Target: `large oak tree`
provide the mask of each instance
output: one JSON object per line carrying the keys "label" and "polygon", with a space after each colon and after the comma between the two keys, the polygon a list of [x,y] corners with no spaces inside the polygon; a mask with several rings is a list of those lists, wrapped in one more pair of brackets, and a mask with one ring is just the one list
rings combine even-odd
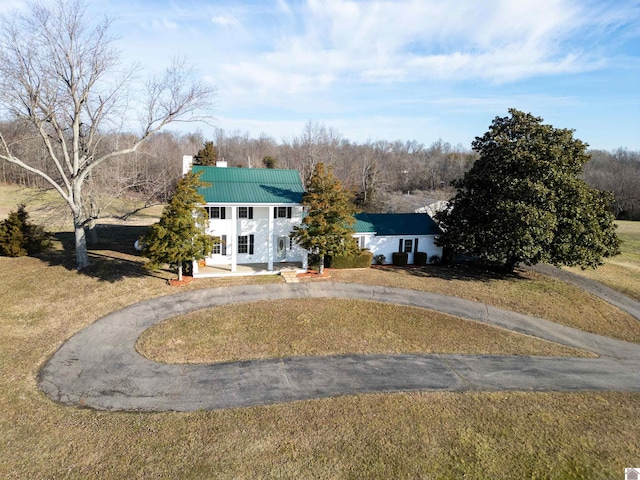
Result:
{"label": "large oak tree", "polygon": [[440,243],[456,252],[471,254],[486,260],[502,262],[510,271],[520,262],[531,265],[541,262],[559,265],[594,267],[602,263],[602,258],[618,254],[619,241],[615,232],[614,218],[609,209],[612,199],[611,194],[590,188],[581,178],[584,165],[588,162],[587,145],[574,137],[571,129],[560,129],[543,123],[541,118],[510,108],[508,117],[495,117],[488,131],[481,137],[476,137],[471,146],[481,156],[463,177],[452,183],[458,190],[448,209],[435,216],[444,232]]}
{"label": "large oak tree", "polygon": [[[137,68],[124,69],[110,33],[111,19],[95,22],[87,13],[83,0],[56,0],[52,2],[31,4],[25,13],[16,12],[0,17],[0,113],[8,119],[25,125],[23,137],[10,138],[0,129],[0,158],[41,177],[53,187],[67,203],[73,217],[77,268],[81,269],[89,265],[84,227],[92,218],[83,196],[83,187],[98,165],[137,150],[140,144],[171,122],[197,120],[196,113],[208,105],[213,89],[195,78],[192,71],[183,61],[174,61],[162,75],[149,79],[139,91],[135,91]],[[33,159],[18,154],[20,141],[32,141],[34,135],[42,142],[42,154],[48,161],[44,169]],[[102,140],[106,134],[124,131],[132,118],[139,118],[140,128],[128,141],[107,147]]]}

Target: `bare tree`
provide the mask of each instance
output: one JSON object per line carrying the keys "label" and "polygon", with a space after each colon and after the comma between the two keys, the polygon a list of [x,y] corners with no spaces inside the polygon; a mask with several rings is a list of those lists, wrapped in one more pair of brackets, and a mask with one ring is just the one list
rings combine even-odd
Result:
{"label": "bare tree", "polygon": [[0,158],[41,177],[53,187],[67,203],[73,216],[77,268],[82,269],[89,265],[84,227],[90,220],[84,207],[83,186],[95,168],[105,162],[135,151],[145,140],[171,122],[197,120],[196,112],[207,106],[214,91],[212,87],[194,79],[193,72],[181,61],[174,61],[163,74],[148,80],[143,94],[131,95],[142,100],[142,109],[137,109],[141,130],[134,136],[122,137],[122,142],[105,151],[100,148],[101,140],[105,134],[124,129],[123,120],[129,117],[136,104],[128,102],[138,69],[121,70],[119,53],[114,47],[109,32],[112,21],[107,18],[94,25],[88,17],[83,0],[57,0],[52,4],[32,4],[26,14],[16,13],[0,18],[0,104],[9,119],[32,126],[45,148],[47,161],[54,168],[47,170],[16,153],[20,138],[8,139],[0,130]]}
{"label": "bare tree", "polygon": [[619,148],[611,152],[596,150],[590,151],[591,159],[584,169],[584,178],[587,183],[600,190],[611,191],[614,195],[614,201],[612,205],[616,217],[620,219],[640,219],[640,152],[629,151],[623,148]]}

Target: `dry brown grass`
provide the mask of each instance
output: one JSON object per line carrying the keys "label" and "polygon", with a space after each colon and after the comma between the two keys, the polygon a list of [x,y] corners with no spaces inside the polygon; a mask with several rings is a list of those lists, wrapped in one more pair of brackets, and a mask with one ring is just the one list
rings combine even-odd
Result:
{"label": "dry brown grass", "polygon": [[621,254],[612,258],[606,259],[604,264],[596,269],[591,269],[583,270],[579,268],[568,269],[574,273],[600,282],[633,298],[640,301],[640,222],[622,221],[617,221],[618,227],[617,232],[622,241],[621,248]]}
{"label": "dry brown grass", "polygon": [[361,270],[335,270],[331,272],[331,280],[363,283],[435,292],[483,302],[497,307],[543,318],[586,331],[619,339],[640,343],[640,322],[628,314],[592,295],[586,293],[576,287],[525,269],[519,270],[515,276],[505,276],[498,273],[474,271],[463,268],[431,267],[403,270],[390,267]]}
{"label": "dry brown grass", "polygon": [[[0,434],[0,478],[36,479],[135,478],[456,478],[513,478],[515,472],[522,478],[617,478],[640,458],[640,395],[619,393],[414,393],[354,396],[252,408],[209,412],[148,414],[101,412],[56,405],[38,391],[36,384],[37,371],[63,341],[104,314],[143,299],[178,292],[165,281],[174,275],[164,270],[153,275],[140,269],[137,256],[105,250],[94,252],[96,265],[83,275],[73,271],[73,262],[61,253],[46,261],[30,258],[0,258]],[[570,308],[552,292],[559,285],[539,279],[438,280],[402,273],[358,272],[358,281],[373,281],[379,277],[393,284],[423,282],[425,291],[433,285],[452,285],[447,294],[465,290],[480,298],[495,298],[500,307],[520,302],[515,292],[549,290],[537,298],[549,301],[548,309]],[[191,283],[187,289],[229,285],[241,282],[275,282],[278,277],[227,280],[210,279]],[[578,304],[591,300],[572,294]],[[583,312],[587,323],[592,311]],[[510,282],[524,285],[506,288]]]}
{"label": "dry brown grass", "polygon": [[385,479],[394,478],[474,478],[511,479],[516,471],[519,478],[618,478],[624,467],[635,463],[640,453],[640,404],[638,395],[607,393],[414,393],[354,396],[226,411],[152,414],[98,412],[55,406],[42,397],[24,397],[0,420],[3,436],[0,472],[4,478],[179,478],[183,479],[324,478]]}
{"label": "dry brown grass", "polygon": [[139,352],[152,360],[169,363],[207,363],[239,360],[307,355],[325,355],[387,353],[447,353],[573,356],[592,356],[587,352],[491,326],[424,309],[359,300],[324,299],[319,309],[317,299],[290,299],[276,301],[224,306],[198,311],[166,321],[148,330],[140,337],[137,346]]}

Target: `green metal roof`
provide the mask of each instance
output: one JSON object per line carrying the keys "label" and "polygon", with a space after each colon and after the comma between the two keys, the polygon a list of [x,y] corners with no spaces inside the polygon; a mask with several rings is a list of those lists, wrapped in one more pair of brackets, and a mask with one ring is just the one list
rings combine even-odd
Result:
{"label": "green metal roof", "polygon": [[192,166],[192,172],[202,172],[200,179],[212,185],[199,188],[198,192],[205,198],[205,203],[240,203],[261,204],[300,203],[304,192],[304,188],[298,172],[294,170],[272,169],[226,168],[202,166]]}
{"label": "green metal roof", "polygon": [[437,235],[442,233],[439,227],[429,215],[425,213],[374,214],[366,213],[360,213],[353,216],[356,218],[355,229],[356,233],[375,233],[379,236],[392,235]]}

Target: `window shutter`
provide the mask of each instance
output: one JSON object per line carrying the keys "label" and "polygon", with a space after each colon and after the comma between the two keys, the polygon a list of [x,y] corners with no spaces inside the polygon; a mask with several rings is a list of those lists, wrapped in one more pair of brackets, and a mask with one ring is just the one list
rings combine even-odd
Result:
{"label": "window shutter", "polygon": [[249,236],[249,254],[254,254],[254,235],[252,234],[250,235]]}
{"label": "window shutter", "polygon": [[225,219],[226,217],[226,207],[220,207],[220,217],[221,219]]}
{"label": "window shutter", "polygon": [[404,251],[403,248],[403,239],[399,239],[399,245],[398,252],[402,252]]}
{"label": "window shutter", "polygon": [[273,216],[274,218],[278,218],[278,207],[274,207],[273,212]]}
{"label": "window shutter", "polygon": [[292,218],[292,207],[287,207],[287,218],[290,219]]}
{"label": "window shutter", "polygon": [[415,238],[414,247],[414,251],[416,252],[420,251],[418,249],[418,238]]}
{"label": "window shutter", "polygon": [[221,254],[226,256],[227,254],[227,247],[226,243],[227,241],[227,237],[226,235],[222,235],[221,238]]}

